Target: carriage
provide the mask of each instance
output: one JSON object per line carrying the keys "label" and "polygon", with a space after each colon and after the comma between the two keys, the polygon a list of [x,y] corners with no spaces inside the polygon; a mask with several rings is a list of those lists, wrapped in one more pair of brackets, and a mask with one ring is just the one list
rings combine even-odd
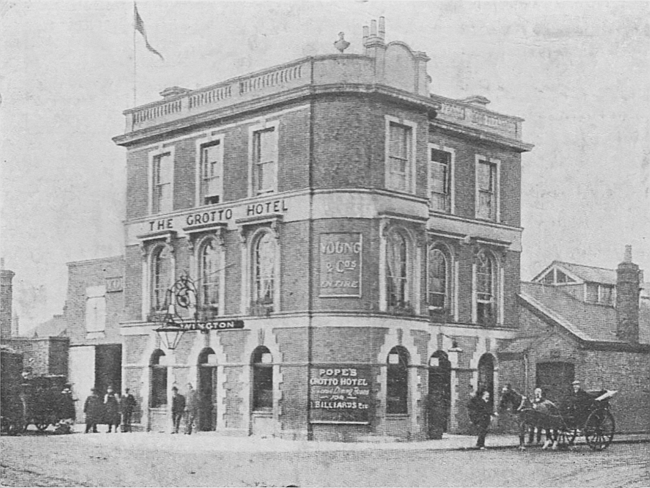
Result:
{"label": "carriage", "polygon": [[586,442],[592,450],[600,451],[606,449],[612,441],[615,433],[615,419],[610,410],[609,400],[613,397],[616,391],[601,390],[587,393],[591,397],[591,401],[582,412],[566,411],[560,415],[563,421],[560,427],[556,432],[558,446],[563,447],[572,446],[579,435],[583,434]]}
{"label": "carriage", "polygon": [[502,408],[512,405],[513,411],[519,417],[520,437],[520,449],[524,449],[524,441],[525,433],[530,429],[539,428],[547,430],[547,441],[552,441],[554,448],[567,448],[573,446],[577,437],[583,435],[588,446],[593,450],[598,451],[606,449],[612,442],[615,431],[615,421],[610,409],[609,401],[617,392],[605,390],[586,392],[590,400],[576,409],[576,405],[568,405],[563,408],[559,408],[550,401],[545,401],[542,409],[534,404],[526,397],[517,392],[508,385],[502,392],[501,403]]}

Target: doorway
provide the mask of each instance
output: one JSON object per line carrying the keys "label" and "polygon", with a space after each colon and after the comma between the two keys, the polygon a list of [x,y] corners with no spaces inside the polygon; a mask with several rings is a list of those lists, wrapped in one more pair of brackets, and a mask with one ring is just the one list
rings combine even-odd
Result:
{"label": "doorway", "polygon": [[573,363],[563,362],[547,362],[545,363],[537,363],[536,368],[536,387],[541,388],[545,397],[550,400],[559,405],[564,405],[572,393],[572,383],[575,377],[575,368]]}
{"label": "doorway", "polygon": [[428,382],[429,394],[427,407],[428,421],[428,437],[432,439],[437,438],[444,432],[448,432],[448,427],[450,415],[451,389],[451,364],[445,351],[436,351],[431,357],[429,361],[429,373]]}
{"label": "doorway", "polygon": [[198,363],[198,392],[199,400],[198,423],[198,429],[202,431],[212,431],[216,430],[217,410],[217,369],[216,356],[214,352],[211,348],[206,348],[200,353]]}
{"label": "doorway", "polygon": [[98,391],[99,396],[103,396],[106,392],[109,386],[113,387],[114,392],[121,394],[122,390],[121,386],[122,366],[122,344],[108,344],[106,345],[98,345],[95,349],[95,387]]}
{"label": "doorway", "polygon": [[490,401],[492,406],[494,407],[494,372],[495,368],[494,359],[492,355],[488,353],[481,355],[478,365],[478,388],[477,393],[484,391],[488,391],[490,395]]}

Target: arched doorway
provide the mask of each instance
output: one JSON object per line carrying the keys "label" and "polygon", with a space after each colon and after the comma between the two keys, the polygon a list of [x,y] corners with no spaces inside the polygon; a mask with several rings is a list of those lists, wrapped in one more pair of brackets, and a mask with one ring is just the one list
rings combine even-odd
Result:
{"label": "arched doorway", "polygon": [[491,354],[487,353],[481,356],[478,365],[478,391],[479,393],[484,390],[488,391],[490,395],[490,401],[494,407],[494,373],[495,367],[494,358]]}
{"label": "arched doorway", "polygon": [[450,414],[451,390],[451,364],[446,353],[439,350],[434,353],[429,360],[428,397],[427,407],[428,419],[428,438],[439,438],[443,432],[447,432]]}
{"label": "arched doorway", "polygon": [[217,409],[217,366],[215,352],[210,348],[206,348],[201,351],[198,360],[198,397],[199,401],[198,422],[198,428],[202,431],[212,431],[216,429]]}

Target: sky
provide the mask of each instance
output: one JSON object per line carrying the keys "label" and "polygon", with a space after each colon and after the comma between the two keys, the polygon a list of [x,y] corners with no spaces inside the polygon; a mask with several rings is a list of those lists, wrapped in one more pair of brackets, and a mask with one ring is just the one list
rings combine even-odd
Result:
{"label": "sky", "polygon": [[194,89],[308,55],[336,53],[333,44],[342,30],[351,44],[346,53],[361,53],[362,26],[382,15],[386,17],[386,41],[401,40],[430,57],[431,92],[454,99],[480,94],[491,100],[490,110],[524,118],[523,139],[536,147],[522,158],[522,219],[523,231],[522,279],[529,280],[554,259],[614,269],[622,259],[625,245],[632,244],[634,261],[646,270],[646,281],[650,281],[650,41],[650,1],[636,2],[391,1],[235,1],[138,1],[138,8],[152,46],[164,56],[164,62],[146,50],[141,36],[134,37],[132,1],[0,1],[0,256],[5,258],[5,268],[14,270],[14,304],[23,332],[63,310],[67,284],[67,262],[122,254],[125,195],[125,151],[110,140],[125,131],[124,109],[160,99],[159,91],[174,85]]}

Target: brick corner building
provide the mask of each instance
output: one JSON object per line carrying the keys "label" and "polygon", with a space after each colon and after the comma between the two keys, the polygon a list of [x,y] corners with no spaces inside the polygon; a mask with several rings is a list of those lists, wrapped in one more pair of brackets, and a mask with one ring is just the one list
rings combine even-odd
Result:
{"label": "brick corner building", "polygon": [[[487,110],[484,96],[457,100],[429,94],[428,56],[398,41],[386,43],[382,19],[364,31],[363,54],[336,54],[308,57],[193,91],[175,87],[162,91],[163,100],[126,110],[126,132],[113,140],[127,150],[127,199],[125,227],[122,387],[129,387],[143,407],[143,424],[152,431],[166,430],[169,425],[170,388],[176,384],[183,393],[188,382],[198,388],[200,403],[198,428],[230,435],[272,435],[291,439],[362,440],[374,436],[412,440],[434,437],[441,431],[464,432],[469,428],[465,405],[472,386],[497,391],[500,376],[496,353],[501,343],[514,338],[518,322],[516,297],[519,292],[521,239],[521,154],[533,148],[522,140],[522,119]],[[155,330],[176,302],[173,312],[181,316],[187,329],[174,349],[165,348]],[[171,288],[186,276],[197,295],[186,310],[178,306]]]}

